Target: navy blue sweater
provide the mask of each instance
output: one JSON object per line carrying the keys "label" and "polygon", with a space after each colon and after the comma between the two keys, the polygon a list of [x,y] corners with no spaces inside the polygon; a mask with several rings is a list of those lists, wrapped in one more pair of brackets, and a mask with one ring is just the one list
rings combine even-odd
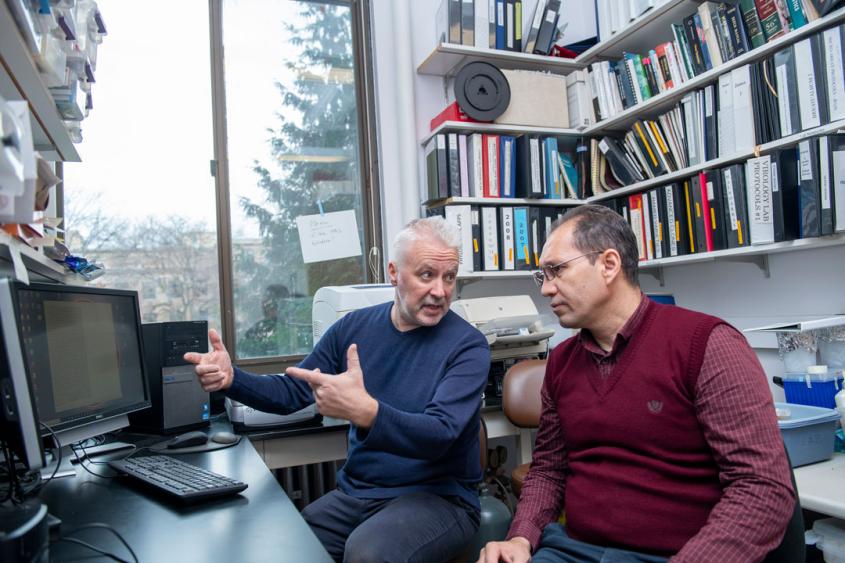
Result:
{"label": "navy blue sweater", "polygon": [[[343,492],[361,498],[390,498],[411,492],[426,491],[441,495],[458,495],[474,506],[479,506],[474,486],[481,478],[479,458],[479,407],[490,364],[489,348],[482,334],[450,310],[435,327],[421,327],[405,332],[397,331],[390,318],[391,302],[352,312],[332,325],[313,350],[299,365],[307,369],[319,368],[323,373],[336,374],[346,371],[346,351],[351,344],[357,344],[366,390],[379,402],[378,415],[369,431],[350,426],[347,461],[338,474],[338,482]],[[286,414],[303,408],[314,401],[311,390],[305,382],[282,375],[263,376],[251,374],[236,368],[233,384],[226,393],[229,397],[263,411]]]}

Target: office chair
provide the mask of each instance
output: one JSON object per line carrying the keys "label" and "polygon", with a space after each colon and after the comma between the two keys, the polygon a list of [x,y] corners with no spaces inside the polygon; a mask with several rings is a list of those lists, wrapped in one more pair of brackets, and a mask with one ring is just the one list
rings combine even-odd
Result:
{"label": "office chair", "polygon": [[[519,428],[538,428],[541,414],[541,389],[545,373],[546,360],[524,360],[513,365],[506,373],[503,382],[503,389],[502,404],[504,413],[510,422]],[[519,497],[524,480],[531,463],[525,463],[516,467],[511,474],[512,488],[515,496]]]}
{"label": "office chair", "polygon": [[778,547],[769,553],[762,563],[804,563],[806,557],[805,530],[802,510],[798,496],[798,491],[793,470],[789,458],[788,451],[786,451],[787,459],[790,465],[790,472],[793,488],[796,493],[796,498],[794,510],[786,529],[784,537]]}

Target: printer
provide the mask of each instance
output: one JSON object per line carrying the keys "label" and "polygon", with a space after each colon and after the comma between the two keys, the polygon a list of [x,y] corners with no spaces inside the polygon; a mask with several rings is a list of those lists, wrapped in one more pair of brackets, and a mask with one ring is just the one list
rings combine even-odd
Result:
{"label": "printer", "polygon": [[[389,284],[362,284],[349,286],[329,286],[318,289],[314,296],[312,307],[312,319],[313,341],[315,345],[333,323],[351,311],[394,300],[395,288]],[[229,418],[236,430],[245,430],[307,424],[321,417],[314,404],[288,415],[283,415],[263,412],[226,397],[225,406]]]}
{"label": "printer", "polygon": [[452,303],[451,309],[484,334],[490,347],[491,355],[491,367],[487,386],[484,393],[484,398],[487,405],[500,404],[502,391],[502,382],[507,369],[520,360],[541,358],[547,356],[549,339],[556,333],[553,329],[543,327],[538,311],[532,299],[527,295],[513,295],[457,300]]}

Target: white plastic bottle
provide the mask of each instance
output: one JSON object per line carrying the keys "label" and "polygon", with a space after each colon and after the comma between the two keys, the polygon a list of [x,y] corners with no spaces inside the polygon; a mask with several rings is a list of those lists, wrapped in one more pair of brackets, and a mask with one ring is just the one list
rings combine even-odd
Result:
{"label": "white plastic bottle", "polygon": [[844,431],[845,429],[845,389],[841,389],[835,396],[835,402],[837,410],[840,414],[841,424]]}

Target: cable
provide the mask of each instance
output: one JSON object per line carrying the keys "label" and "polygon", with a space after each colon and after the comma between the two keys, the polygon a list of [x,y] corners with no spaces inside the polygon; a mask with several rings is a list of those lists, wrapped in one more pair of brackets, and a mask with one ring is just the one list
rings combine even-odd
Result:
{"label": "cable", "polygon": [[[65,542],[74,543],[85,547],[100,554],[115,560],[121,563],[133,563],[128,560],[123,559],[114,554],[101,549],[91,544],[75,538],[65,537],[60,537],[53,543]],[[137,563],[137,558],[134,562]]]}
{"label": "cable", "polygon": [[71,450],[75,457],[79,466],[80,466],[86,471],[90,474],[97,477],[105,479],[113,479],[117,477],[117,474],[113,475],[105,475],[94,472],[90,468],[85,465],[85,460],[80,458],[76,450],[72,446]]}
{"label": "cable", "polygon": [[40,421],[40,425],[46,429],[50,434],[58,451],[55,468],[49,478],[44,481],[38,486],[36,487],[35,492],[39,492],[51,482],[55,477],[61,465],[62,459],[62,445],[57,435],[50,426]]}
{"label": "cable", "polygon": [[129,544],[117,530],[107,524],[99,523],[89,523],[91,524],[84,525],[74,529],[64,535],[63,537],[68,538],[67,537],[88,529],[105,529],[113,533],[126,548],[129,551],[136,563],[138,562],[138,558],[134,551]]}

